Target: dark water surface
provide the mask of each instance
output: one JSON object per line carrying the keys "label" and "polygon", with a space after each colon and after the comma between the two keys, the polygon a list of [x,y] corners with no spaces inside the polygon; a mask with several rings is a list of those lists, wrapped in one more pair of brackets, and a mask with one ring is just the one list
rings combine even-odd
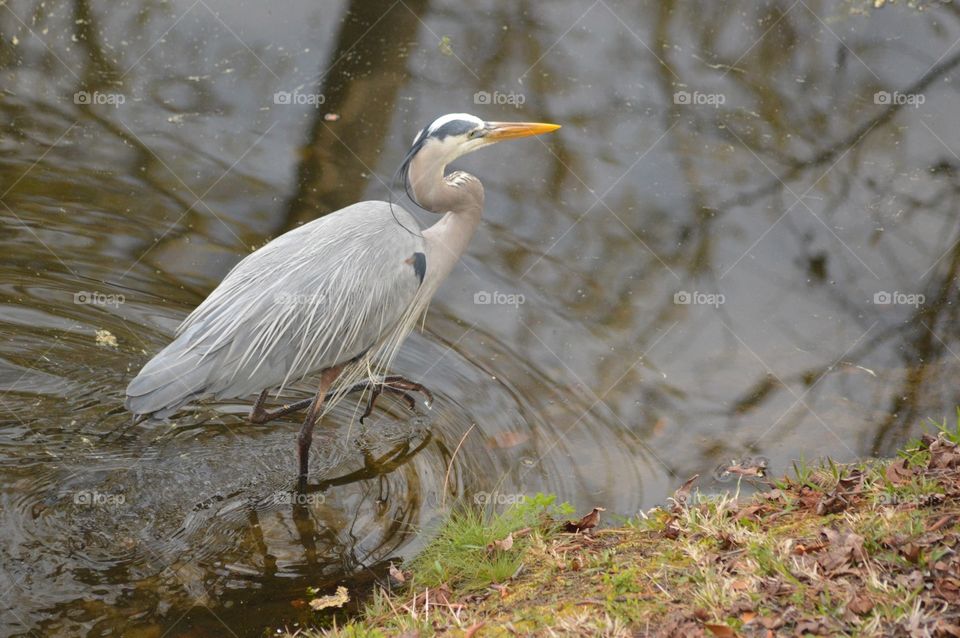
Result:
{"label": "dark water surface", "polygon": [[[849,460],[893,451],[931,418],[949,418],[960,401],[958,307],[960,152],[960,12],[954,4],[791,1],[765,2],[315,2],[12,0],[0,6],[0,270],[0,635],[251,636],[310,617],[296,604],[307,588],[364,590],[392,559],[415,554],[438,518],[458,500],[505,503],[540,490],[584,508],[599,504],[625,517],[661,501],[687,476],[699,472],[715,490],[714,468],[733,459],[763,455],[777,472],[800,456]],[[436,395],[435,406],[412,413],[388,398],[362,427],[345,403],[317,429],[310,492],[294,495],[296,418],[262,427],[243,421],[250,404],[206,405],[170,423],[129,428],[122,404],[124,386],[238,259],[280,232],[362,198],[386,198],[391,176],[417,129],[439,114],[460,110],[489,119],[554,121],[565,125],[556,135],[489,148],[458,163],[485,181],[486,218],[468,253],[432,305],[424,330],[405,344],[396,371],[423,381]]]}

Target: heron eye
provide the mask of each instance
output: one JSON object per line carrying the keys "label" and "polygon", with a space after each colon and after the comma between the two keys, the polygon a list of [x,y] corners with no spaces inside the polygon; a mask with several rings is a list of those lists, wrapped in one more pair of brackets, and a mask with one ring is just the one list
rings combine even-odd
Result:
{"label": "heron eye", "polygon": [[479,134],[479,130],[475,129],[474,129],[468,132],[468,138],[476,138]]}

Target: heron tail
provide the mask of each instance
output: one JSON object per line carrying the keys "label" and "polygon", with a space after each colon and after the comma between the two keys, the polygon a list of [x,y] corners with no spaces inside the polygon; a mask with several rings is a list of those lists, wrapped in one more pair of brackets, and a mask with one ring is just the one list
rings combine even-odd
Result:
{"label": "heron tail", "polygon": [[184,339],[177,339],[149,361],[127,387],[125,406],[129,411],[137,415],[148,415],[154,418],[163,419],[170,416],[187,403],[206,394],[211,372],[216,368],[216,357],[204,357],[201,351],[182,344],[189,341]]}

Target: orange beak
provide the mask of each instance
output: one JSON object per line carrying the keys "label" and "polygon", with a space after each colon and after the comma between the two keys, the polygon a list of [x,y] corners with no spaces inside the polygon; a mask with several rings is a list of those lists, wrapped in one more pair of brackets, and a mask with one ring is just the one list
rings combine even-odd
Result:
{"label": "orange beak", "polygon": [[556,124],[546,123],[506,122],[487,122],[488,130],[485,137],[494,141],[524,137],[549,133],[562,127]]}

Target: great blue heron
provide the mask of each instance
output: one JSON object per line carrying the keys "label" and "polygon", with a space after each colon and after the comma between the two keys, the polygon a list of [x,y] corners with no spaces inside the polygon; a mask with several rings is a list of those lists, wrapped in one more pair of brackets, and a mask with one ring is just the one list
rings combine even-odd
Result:
{"label": "great blue heron", "polygon": [[[482,217],[484,190],[478,178],[460,170],[445,175],[446,166],[460,156],[496,142],[555,131],[558,124],[486,122],[470,114],[442,115],[418,133],[398,172],[407,195],[423,209],[443,215],[438,222],[422,230],[409,212],[391,202],[365,201],[336,211],[281,235],[239,262],[216,288],[179,326],[174,340],[144,366],[127,387],[126,408],[135,414],[165,419],[189,402],[204,398],[228,399],[260,394],[249,417],[256,424],[309,407],[298,437],[300,479],[305,480],[313,427],[322,409],[328,410],[348,392],[358,388],[372,389],[366,415],[382,390],[404,394],[408,390],[428,393],[421,385],[397,376],[383,376],[400,344],[424,312],[437,289],[464,252]],[[318,372],[320,379],[315,397],[270,412],[264,409],[269,391]]]}

